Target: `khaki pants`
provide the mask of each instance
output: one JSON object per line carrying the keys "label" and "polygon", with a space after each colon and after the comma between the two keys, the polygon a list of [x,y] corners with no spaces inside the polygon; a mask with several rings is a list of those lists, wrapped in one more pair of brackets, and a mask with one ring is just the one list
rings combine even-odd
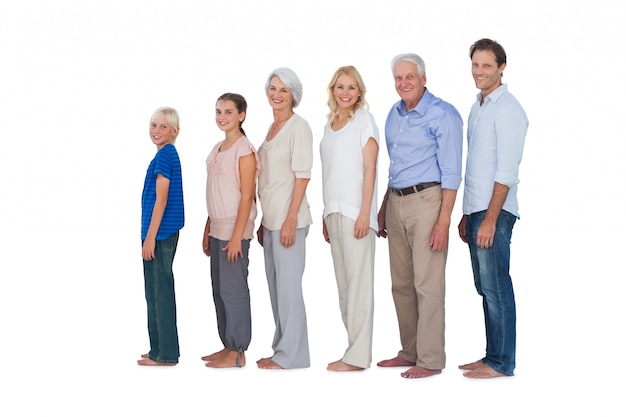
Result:
{"label": "khaki pants", "polygon": [[426,369],[443,369],[445,365],[445,266],[447,255],[447,250],[435,252],[430,249],[430,237],[433,226],[438,218],[441,204],[442,193],[441,186],[434,186],[420,192],[403,196],[390,193],[386,211],[386,226],[388,237],[392,283],[392,292],[397,313],[402,350],[397,355]]}

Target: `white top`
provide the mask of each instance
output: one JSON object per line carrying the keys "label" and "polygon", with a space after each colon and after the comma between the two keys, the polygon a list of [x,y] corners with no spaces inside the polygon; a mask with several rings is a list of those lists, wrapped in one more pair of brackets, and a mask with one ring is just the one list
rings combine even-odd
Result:
{"label": "white top", "polygon": [[[261,162],[261,171],[258,183],[258,194],[263,214],[261,222],[264,227],[273,231],[280,230],[287,216],[293,193],[296,178],[310,178],[313,161],[312,132],[308,123],[298,115],[294,113],[272,140],[266,139],[259,148],[258,152]],[[305,194],[298,213],[296,228],[301,229],[313,223],[308,202]]]}
{"label": "white top", "polygon": [[[323,218],[332,213],[340,213],[353,220],[357,220],[362,204],[364,174],[362,149],[371,137],[379,144],[379,135],[378,128],[372,115],[368,110],[362,108],[357,111],[352,119],[341,130],[335,131],[328,125],[325,127],[324,134],[320,144],[320,150],[322,166],[323,191],[324,209]],[[377,214],[377,180],[375,180],[373,196],[370,211],[370,228],[378,231]]]}

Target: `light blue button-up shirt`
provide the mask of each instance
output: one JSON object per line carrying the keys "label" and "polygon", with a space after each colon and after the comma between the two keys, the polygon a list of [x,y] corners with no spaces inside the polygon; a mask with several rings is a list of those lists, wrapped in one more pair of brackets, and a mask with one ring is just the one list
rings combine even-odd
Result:
{"label": "light blue button-up shirt", "polygon": [[463,134],[463,121],[457,110],[450,104],[436,97],[426,90],[416,107],[408,112],[405,103],[401,100],[394,105],[388,115],[385,127],[386,143],[390,161],[388,184],[390,188],[400,189],[427,182],[441,182],[442,188],[458,190],[461,181]]}
{"label": "light blue button-up shirt", "polygon": [[517,197],[518,175],[528,124],[528,120],[525,112],[519,102],[508,90],[507,85],[503,84],[484,98],[481,106],[482,93],[477,94],[477,100],[472,107],[469,115],[467,132],[468,148],[463,204],[463,214],[471,214],[487,209],[492,196],[495,182],[510,187],[504,204],[503,209],[519,218],[519,210]]}

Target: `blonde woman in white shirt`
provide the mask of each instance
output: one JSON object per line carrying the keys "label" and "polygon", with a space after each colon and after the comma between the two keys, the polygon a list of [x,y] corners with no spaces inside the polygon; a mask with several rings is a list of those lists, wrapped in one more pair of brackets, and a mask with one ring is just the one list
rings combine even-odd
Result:
{"label": "blonde woman in white shirt", "polygon": [[342,358],[328,364],[328,371],[355,371],[369,368],[372,360],[372,344],[374,301],[373,297],[375,245],[377,225],[377,163],[379,134],[374,118],[368,110],[365,98],[366,89],[360,74],[353,66],[344,66],[335,72],[328,87],[328,105],[330,109],[328,120],[320,146],[323,180],[324,211],[323,232],[325,240],[330,243],[338,290],[341,314],[348,336],[348,346]]}

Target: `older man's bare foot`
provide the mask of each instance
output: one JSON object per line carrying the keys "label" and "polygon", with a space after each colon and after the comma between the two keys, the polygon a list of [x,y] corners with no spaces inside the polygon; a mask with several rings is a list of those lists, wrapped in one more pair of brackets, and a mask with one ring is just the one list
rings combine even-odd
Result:
{"label": "older man's bare foot", "polygon": [[217,359],[208,362],[205,366],[212,368],[222,368],[237,367],[241,367],[245,366],[246,361],[244,352],[235,351],[227,350],[222,356]]}
{"label": "older man's bare foot", "polygon": [[468,378],[479,379],[486,379],[507,376],[503,374],[496,371],[487,364],[482,364],[480,367],[469,372],[464,373],[463,375]]}
{"label": "older man's bare foot", "polygon": [[227,348],[223,348],[223,349],[217,352],[215,352],[209,355],[203,356],[202,355],[201,360],[206,361],[212,361],[220,359],[226,355],[229,351]]}
{"label": "older man's bare foot", "polygon": [[441,369],[426,369],[417,365],[400,374],[402,377],[411,379],[418,378],[423,378],[433,376],[441,373]]}
{"label": "older man's bare foot", "polygon": [[413,366],[417,365],[413,362],[408,361],[403,359],[398,356],[395,357],[391,359],[383,360],[377,363],[377,366],[382,367],[398,367]]}
{"label": "older man's bare foot", "polygon": [[257,366],[261,369],[283,369],[282,367],[275,362],[270,358],[265,358],[258,361],[257,362]]}
{"label": "older man's bare foot", "polygon": [[483,363],[482,359],[477,360],[477,361],[462,365],[458,366],[459,369],[464,370],[468,370],[470,371],[475,370],[479,368],[483,365]]}
{"label": "older man's bare foot", "polygon": [[364,370],[364,368],[352,365],[346,363],[341,360],[339,360],[328,364],[327,369],[329,371],[339,372],[354,371],[359,371]]}
{"label": "older man's bare foot", "polygon": [[149,358],[145,358],[137,361],[138,365],[143,366],[173,366],[177,364],[175,363],[168,363],[158,362],[153,360]]}

